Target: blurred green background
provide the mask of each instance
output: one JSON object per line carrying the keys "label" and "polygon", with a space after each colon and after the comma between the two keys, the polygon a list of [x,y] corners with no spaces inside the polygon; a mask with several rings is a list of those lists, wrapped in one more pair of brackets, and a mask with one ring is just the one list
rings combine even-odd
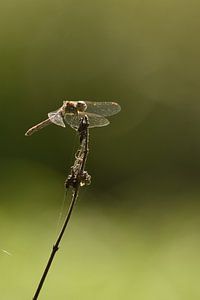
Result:
{"label": "blurred green background", "polygon": [[22,300],[31,299],[48,257],[58,229],[57,225],[64,192],[63,183],[69,171],[77,141],[74,130],[68,128],[64,129],[53,125],[28,138],[23,135],[29,127],[46,118],[47,113],[56,109],[66,100],[118,101],[122,108],[121,113],[110,118],[111,124],[107,127],[90,130],[90,153],[86,170],[92,175],[92,185],[82,190],[70,223],[39,299],[110,300],[132,299],[143,300],[184,300],[200,298],[199,276],[200,262],[200,207],[199,203],[200,191],[199,181],[200,177],[200,65],[199,61],[200,45],[199,33],[200,25],[200,1],[150,1],[126,0],[78,1],[26,0],[10,1],[2,0],[0,6],[1,71],[0,92],[1,110],[0,125],[1,135],[0,160],[1,170],[0,191],[0,290],[2,300]]}

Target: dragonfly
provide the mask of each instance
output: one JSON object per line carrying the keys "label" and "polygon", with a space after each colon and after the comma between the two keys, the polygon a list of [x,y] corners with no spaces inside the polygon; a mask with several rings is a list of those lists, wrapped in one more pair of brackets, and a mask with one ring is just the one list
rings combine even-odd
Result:
{"label": "dragonfly", "polygon": [[80,122],[83,117],[87,115],[89,122],[89,128],[107,126],[110,122],[106,117],[114,115],[118,113],[121,109],[120,105],[115,102],[103,102],[81,101],[63,101],[63,105],[55,111],[48,113],[48,118],[32,127],[24,135],[29,136],[43,128],[51,124],[54,124],[65,128],[67,123],[71,127],[76,130],[78,129]]}

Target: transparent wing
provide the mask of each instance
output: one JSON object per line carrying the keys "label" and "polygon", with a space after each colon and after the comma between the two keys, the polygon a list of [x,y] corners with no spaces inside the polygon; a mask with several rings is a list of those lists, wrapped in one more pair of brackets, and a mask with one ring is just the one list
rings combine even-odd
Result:
{"label": "transparent wing", "polygon": [[81,118],[82,118],[86,115],[88,116],[89,122],[89,128],[98,127],[100,127],[108,125],[110,122],[103,116],[91,113],[79,112],[77,115],[72,113],[67,113],[64,118],[65,120],[72,128],[77,129],[79,126]]}
{"label": "transparent wing", "polygon": [[51,122],[57,125],[62,127],[66,127],[64,122],[63,119],[62,114],[61,116],[60,110],[59,110],[52,112],[48,113],[48,116]]}
{"label": "transparent wing", "polygon": [[121,109],[120,105],[118,103],[114,102],[97,102],[85,101],[87,105],[87,112],[88,112],[104,116],[111,116],[118,113]]}

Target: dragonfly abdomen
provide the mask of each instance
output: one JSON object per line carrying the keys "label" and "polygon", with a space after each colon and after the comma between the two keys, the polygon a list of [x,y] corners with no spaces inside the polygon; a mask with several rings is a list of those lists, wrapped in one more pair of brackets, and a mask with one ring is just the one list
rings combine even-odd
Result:
{"label": "dragonfly abdomen", "polygon": [[49,118],[45,120],[29,129],[25,134],[27,136],[29,136],[41,129],[53,123],[51,121]]}

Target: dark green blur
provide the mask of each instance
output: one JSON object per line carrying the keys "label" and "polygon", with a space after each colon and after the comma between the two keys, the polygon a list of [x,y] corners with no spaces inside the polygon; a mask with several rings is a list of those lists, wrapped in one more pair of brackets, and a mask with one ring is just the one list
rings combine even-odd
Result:
{"label": "dark green blur", "polygon": [[[121,113],[110,118],[111,124],[107,127],[90,130],[90,152],[86,169],[92,177],[92,185],[81,190],[79,200],[39,299],[80,300],[177,300],[200,299],[199,275],[200,265],[200,183],[200,61],[199,57],[200,47],[199,31],[200,27],[200,5],[198,1],[166,1],[110,0],[92,1],[2,0],[0,6],[0,56],[1,60],[0,75],[0,101],[1,106],[0,125],[0,163],[1,169],[0,192],[0,298],[4,300],[31,300],[59,229],[57,225],[62,204],[64,191],[63,183],[73,162],[73,155],[78,144],[75,131],[52,125],[29,137],[23,136],[27,129],[46,118],[47,113],[56,109],[66,100],[118,101],[122,108]],[[66,210],[69,198],[65,204]]]}

